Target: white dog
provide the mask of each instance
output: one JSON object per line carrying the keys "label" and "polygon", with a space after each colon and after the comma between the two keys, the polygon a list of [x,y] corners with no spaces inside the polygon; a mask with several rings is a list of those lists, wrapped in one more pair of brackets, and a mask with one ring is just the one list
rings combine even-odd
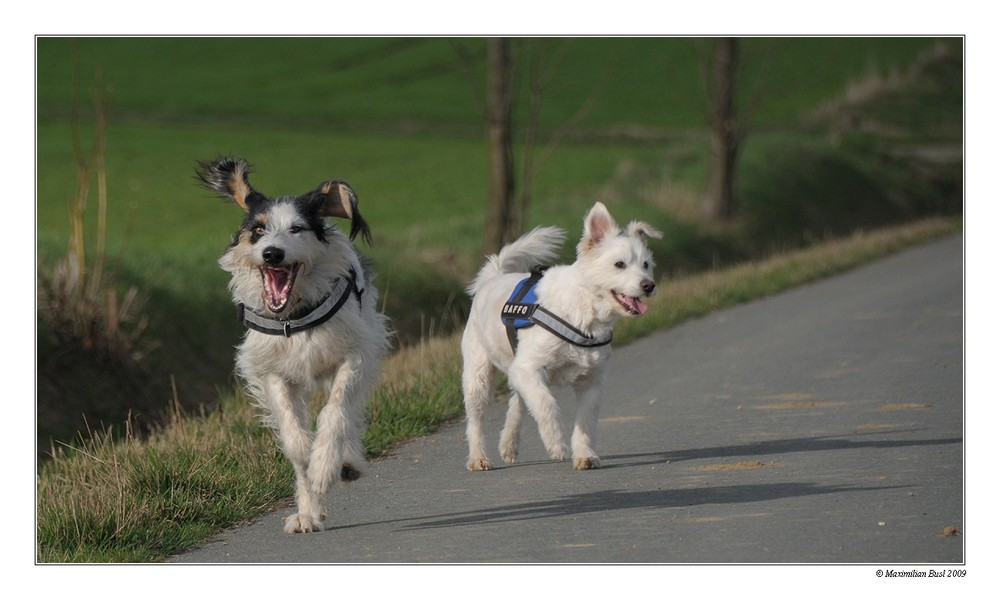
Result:
{"label": "white dog", "polygon": [[[319,497],[337,480],[351,481],[359,477],[365,465],[362,437],[365,403],[389,348],[387,319],[376,311],[377,295],[369,263],[358,254],[348,237],[326,221],[326,217],[342,217],[351,221],[350,240],[360,233],[371,243],[368,227],[358,210],[356,194],[345,182],[332,180],[303,195],[269,198],[253,189],[248,182],[249,165],[242,159],[225,157],[199,164],[197,175],[205,187],[233,200],[247,215],[218,264],[231,275],[229,288],[243,324],[249,329],[236,355],[236,372],[246,381],[248,393],[264,411],[264,421],[277,432],[284,454],[294,466],[296,513],[287,518],[284,530],[289,533],[319,531],[324,517]],[[309,405],[312,394],[322,388],[327,399],[312,428]]]}
{"label": "white dog", "polygon": [[479,471],[493,468],[485,452],[482,418],[492,396],[495,369],[505,371],[512,392],[500,441],[500,455],[506,463],[516,461],[523,401],[538,424],[540,435],[551,458],[561,461],[568,456],[555,399],[549,385],[570,385],[575,389],[578,404],[571,441],[573,465],[578,470],[598,468],[601,462],[594,449],[601,390],[609,357],[612,328],[619,317],[641,315],[648,309],[642,298],[654,293],[653,258],[642,236],[661,237],[661,233],[646,223],[632,221],[622,232],[604,205],[596,202],[584,219],[584,233],[577,247],[577,259],[573,264],[533,270],[532,278],[527,271],[554,258],[566,235],[560,228],[537,228],[490,257],[468,289],[474,299],[462,340],[463,386],[469,448],[468,470]]}

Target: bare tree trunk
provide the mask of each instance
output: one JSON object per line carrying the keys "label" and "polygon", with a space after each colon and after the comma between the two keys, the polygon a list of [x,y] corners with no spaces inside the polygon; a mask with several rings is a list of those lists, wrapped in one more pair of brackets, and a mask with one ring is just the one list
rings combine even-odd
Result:
{"label": "bare tree trunk", "polygon": [[541,69],[544,40],[531,39],[527,42],[522,53],[527,58],[529,88],[527,121],[523,129],[523,160],[520,178],[520,188],[517,192],[513,203],[514,211],[511,225],[517,233],[525,231],[528,209],[530,204],[534,178],[536,173],[535,152],[540,126],[540,111],[543,83]]}
{"label": "bare tree trunk", "polygon": [[710,109],[709,119],[711,132],[711,154],[709,168],[707,211],[713,218],[730,219],[736,212],[734,186],[736,165],[740,141],[734,106],[734,86],[737,67],[737,38],[715,38],[713,44],[707,80]]}
{"label": "bare tree trunk", "polygon": [[511,64],[509,39],[504,38],[489,38],[487,44],[488,74],[486,108],[487,148],[489,168],[487,215],[483,250],[485,254],[493,254],[515,237],[514,225],[516,218],[513,205],[514,175],[511,136]]}

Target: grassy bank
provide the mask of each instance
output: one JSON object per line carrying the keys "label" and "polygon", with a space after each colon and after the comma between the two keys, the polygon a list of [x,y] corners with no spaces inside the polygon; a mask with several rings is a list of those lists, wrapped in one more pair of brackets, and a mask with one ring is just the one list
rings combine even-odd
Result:
{"label": "grassy bank", "polygon": [[[41,562],[153,562],[193,547],[218,530],[252,518],[280,504],[291,493],[292,471],[280,454],[270,432],[260,428],[249,406],[237,393],[222,397],[214,410],[200,414],[173,412],[170,420],[147,437],[129,436],[121,440],[98,436],[71,450],[61,451],[39,471],[37,496],[38,508],[37,560]],[[961,230],[961,223],[953,219],[935,219],[864,233],[724,269],[662,281],[649,312],[640,319],[624,321],[616,332],[617,345],[727,306],[761,297],[848,269],[900,249]],[[365,447],[373,458],[385,453],[402,441],[433,430],[461,416],[457,335],[429,339],[392,355],[371,407]]]}

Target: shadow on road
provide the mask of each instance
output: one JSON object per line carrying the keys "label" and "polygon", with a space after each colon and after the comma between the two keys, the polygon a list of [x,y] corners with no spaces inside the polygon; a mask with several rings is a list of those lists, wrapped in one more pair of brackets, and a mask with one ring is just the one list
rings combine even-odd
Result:
{"label": "shadow on road", "polygon": [[962,443],[962,438],[948,438],[919,440],[851,439],[844,436],[827,436],[821,437],[763,441],[749,444],[671,451],[602,456],[602,469],[609,469],[663,464],[676,462],[717,458],[742,457],[783,454],[798,452],[819,452],[839,450],[872,449],[888,449],[919,446],[945,445]]}
{"label": "shadow on road", "polygon": [[404,526],[404,529],[425,529],[497,522],[509,522],[629,509],[673,508],[713,504],[728,505],[738,503],[767,501],[805,496],[851,492],[894,489],[890,487],[823,486],[809,483],[774,483],[770,484],[737,485],[692,489],[644,491],[631,492],[622,490],[599,491],[573,495],[546,501],[517,504],[437,516]]}
{"label": "shadow on road", "polygon": [[[549,500],[484,508],[476,510],[355,524],[327,530],[346,529],[382,524],[400,524],[403,530],[417,530],[489,523],[520,521],[631,509],[674,508],[715,504],[728,505],[739,503],[762,502],[808,496],[890,490],[909,486],[881,486],[877,487],[830,485],[800,482],[786,482],[648,491],[605,490],[559,497]],[[922,446],[961,444],[962,438],[899,440],[871,439],[851,439],[870,434],[858,434],[850,437],[832,436],[765,441],[756,443],[684,450],[615,455],[602,457],[602,470],[627,467],[637,467],[704,459],[785,454],[795,452],[817,452],[862,449],[887,449]],[[504,469],[524,467],[537,463],[521,463],[498,467]]]}

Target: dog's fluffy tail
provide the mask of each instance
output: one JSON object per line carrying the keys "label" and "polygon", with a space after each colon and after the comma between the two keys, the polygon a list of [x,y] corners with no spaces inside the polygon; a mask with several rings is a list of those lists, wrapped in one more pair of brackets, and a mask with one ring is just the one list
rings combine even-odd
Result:
{"label": "dog's fluffy tail", "polygon": [[565,231],[556,227],[537,227],[520,238],[502,248],[498,254],[488,256],[484,265],[467,289],[468,293],[474,296],[479,290],[484,282],[495,276],[508,273],[528,272],[531,267],[542,264],[548,264],[556,258],[565,238]]}

